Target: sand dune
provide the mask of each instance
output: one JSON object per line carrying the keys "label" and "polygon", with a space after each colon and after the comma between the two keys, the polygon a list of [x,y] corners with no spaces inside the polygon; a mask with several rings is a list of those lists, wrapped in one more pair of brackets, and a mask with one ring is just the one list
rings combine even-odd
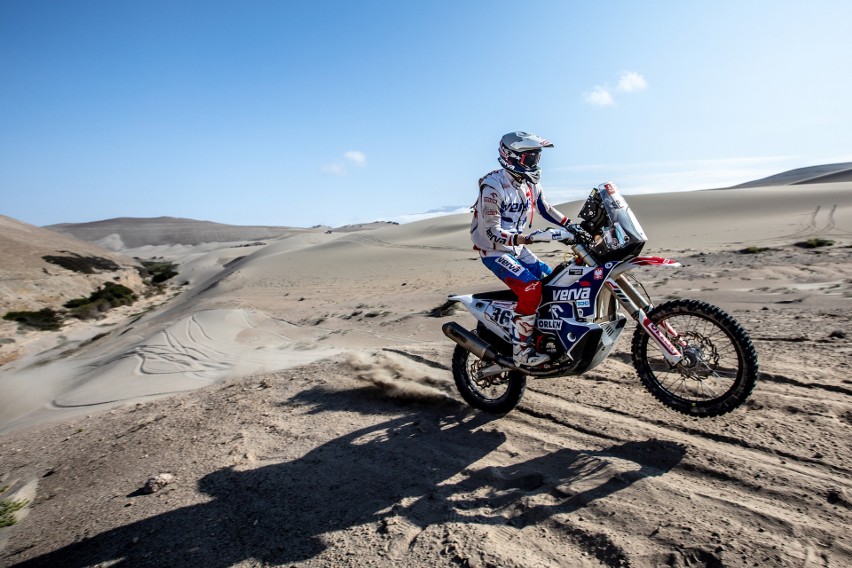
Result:
{"label": "sand dune", "polygon": [[[659,246],[677,246],[679,241],[683,246],[706,250],[716,250],[734,245],[769,245],[817,235],[844,238],[849,236],[852,213],[848,207],[849,182],[796,186],[750,188],[746,191],[734,190],[712,190],[692,192],[681,199],[671,194],[663,194],[632,197],[630,202],[640,219],[660,215],[660,221],[646,226],[650,242]],[[666,203],[674,198],[675,204]]]}
{"label": "sand dune", "polygon": [[806,184],[841,182],[847,182],[852,181],[852,161],[843,163],[830,164],[800,168],[781,173],[735,186],[738,188]]}
{"label": "sand dune", "polygon": [[[758,349],[762,374],[749,404],[722,418],[696,421],[665,409],[641,388],[630,362],[629,338],[622,338],[608,362],[582,377],[530,382],[522,405],[500,420],[467,409],[455,391],[449,369],[452,345],[439,330],[444,321],[473,322],[465,313],[429,317],[450,293],[500,288],[469,247],[467,214],[365,231],[292,233],[262,244],[147,245],[125,252],[135,257],[160,256],[180,262],[184,291],[144,314],[67,334],[52,350],[13,361],[0,368],[0,486],[8,486],[6,496],[32,500],[19,524],[0,530],[0,565],[13,566],[171,565],[176,566],[844,566],[852,564],[852,545],[847,528],[852,502],[850,368],[852,349],[852,184],[844,182],[628,197],[651,240],[645,252],[679,258],[684,267],[639,275],[656,300],[694,296],[726,308],[750,331]],[[137,491],[148,477],[169,472],[177,481],[151,496]],[[543,260],[560,262],[565,250],[556,244],[535,246]],[[815,237],[836,241],[830,248],[806,249],[794,244]],[[739,252],[752,245],[768,249],[751,255]],[[580,203],[560,206],[573,217]]]}

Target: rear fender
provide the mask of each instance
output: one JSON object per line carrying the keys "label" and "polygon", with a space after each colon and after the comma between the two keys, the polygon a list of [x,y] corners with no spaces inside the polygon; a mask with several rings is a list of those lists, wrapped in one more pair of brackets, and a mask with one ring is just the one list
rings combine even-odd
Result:
{"label": "rear fender", "polygon": [[512,316],[516,302],[476,298],[472,295],[450,295],[448,300],[459,302],[481,323],[499,338],[511,343],[510,333]]}

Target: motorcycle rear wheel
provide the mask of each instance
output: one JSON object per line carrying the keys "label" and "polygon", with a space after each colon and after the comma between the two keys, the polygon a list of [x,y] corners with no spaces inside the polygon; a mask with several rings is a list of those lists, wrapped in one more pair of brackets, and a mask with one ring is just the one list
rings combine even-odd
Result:
{"label": "motorcycle rear wheel", "polygon": [[[757,353],[746,331],[729,315],[720,308],[698,300],[675,300],[658,305],[647,315],[654,323],[687,357],[677,366],[672,367],[653,342],[649,352],[650,337],[641,327],[637,327],[632,341],[632,360],[643,384],[652,395],[665,405],[681,413],[697,417],[719,416],[735,409],[747,399],[755,386],[758,373]],[[667,333],[664,323],[668,324],[678,335]]]}
{"label": "motorcycle rear wheel", "polygon": [[517,371],[509,370],[497,375],[476,380],[477,370],[489,365],[462,347],[457,345],[453,353],[452,362],[453,377],[457,388],[463,399],[472,407],[491,414],[503,415],[515,408],[522,398],[526,388],[526,375]]}

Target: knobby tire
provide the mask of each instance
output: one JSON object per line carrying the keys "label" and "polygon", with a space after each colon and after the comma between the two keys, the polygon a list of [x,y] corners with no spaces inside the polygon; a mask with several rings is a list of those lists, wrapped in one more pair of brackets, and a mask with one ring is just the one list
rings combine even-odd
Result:
{"label": "knobby tire", "polygon": [[[690,344],[701,346],[694,352],[702,354],[702,364],[696,367],[692,373],[671,367],[662,356],[657,346],[640,325],[635,331],[632,343],[632,359],[643,385],[655,398],[671,409],[695,417],[711,417],[725,414],[740,406],[750,395],[756,384],[758,373],[757,353],[747,333],[737,321],[720,308],[698,300],[675,300],[658,305],[647,315],[659,328],[665,320]],[[677,339],[669,337],[677,345]]]}
{"label": "knobby tire", "polygon": [[[453,377],[457,388],[463,399],[472,407],[490,414],[503,415],[509,412],[517,406],[524,395],[526,384],[526,375],[517,371],[508,370],[502,374],[504,390],[501,395],[493,396],[476,384],[471,374],[471,366],[479,364],[479,359],[474,355],[459,345],[457,345],[453,353],[452,362]],[[478,329],[476,333],[496,347],[492,339],[484,329]]]}

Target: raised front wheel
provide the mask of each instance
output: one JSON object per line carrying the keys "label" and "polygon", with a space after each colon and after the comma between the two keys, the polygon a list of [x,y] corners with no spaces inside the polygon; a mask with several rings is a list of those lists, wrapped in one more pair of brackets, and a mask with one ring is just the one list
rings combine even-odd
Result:
{"label": "raised front wheel", "polygon": [[652,395],[668,407],[685,414],[698,417],[719,416],[739,407],[748,398],[756,383],[758,371],[757,353],[747,333],[730,315],[718,307],[696,300],[675,300],[657,306],[647,315],[681,352],[685,358],[677,365],[672,367],[641,327],[637,327],[632,344],[632,360],[643,384]]}

